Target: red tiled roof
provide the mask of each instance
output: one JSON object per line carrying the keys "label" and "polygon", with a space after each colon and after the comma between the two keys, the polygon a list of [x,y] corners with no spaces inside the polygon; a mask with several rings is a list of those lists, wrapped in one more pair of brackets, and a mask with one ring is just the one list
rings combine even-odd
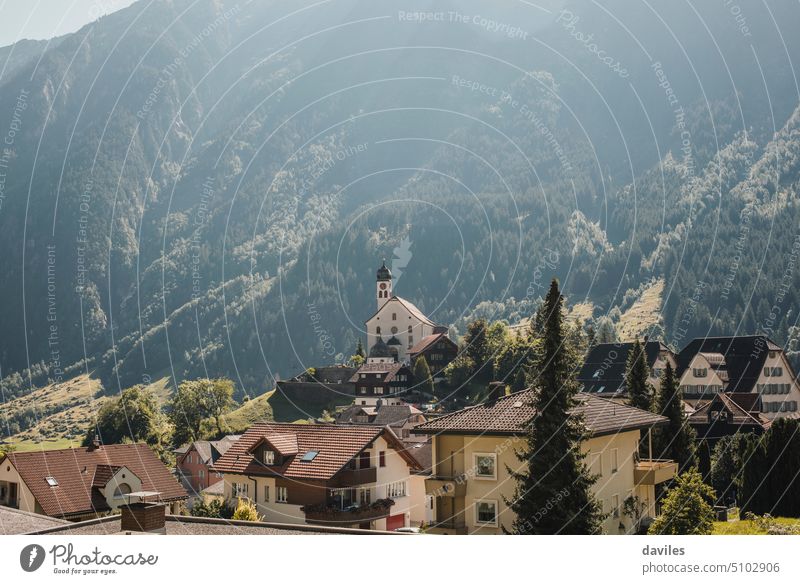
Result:
{"label": "red tiled roof", "polygon": [[[413,431],[421,433],[432,434],[452,432],[456,433],[521,434],[536,412],[532,405],[534,394],[533,390],[524,390],[483,404],[463,409],[417,426]],[[578,404],[574,412],[583,414],[585,424],[591,435],[601,435],[659,425],[668,421],[665,417],[599,397],[579,393],[576,397]]]}
{"label": "red tiled roof", "polygon": [[438,334],[429,335],[423,338],[417,343],[408,351],[409,355],[415,355],[423,352],[442,338],[448,338],[446,333],[436,333]]}
{"label": "red tiled roof", "polygon": [[[381,427],[364,425],[352,426],[317,424],[285,424],[264,422],[255,424],[245,432],[239,440],[215,463],[215,468],[218,472],[257,475],[276,474],[287,478],[329,480],[363,450],[370,446],[376,438],[382,435],[392,445],[397,447],[400,455],[407,457],[402,446],[392,434]],[[265,438],[276,435],[295,434],[298,446],[297,455],[291,457],[280,466],[265,466],[251,454],[252,449]],[[317,455],[311,461],[302,461],[303,455],[310,451],[318,451]],[[410,457],[406,461],[412,466],[416,466],[416,461]]]}
{"label": "red tiled roof", "polygon": [[[63,516],[108,510],[104,500],[96,496],[95,481],[100,480],[114,467],[126,466],[142,481],[142,490],[160,492],[159,500],[166,501],[182,499],[188,496],[185,490],[146,444],[105,445],[97,449],[80,448],[10,453],[1,462],[10,461],[20,475],[22,480],[31,491],[45,514],[52,516]],[[45,477],[53,477],[58,482],[58,486],[49,486]]]}

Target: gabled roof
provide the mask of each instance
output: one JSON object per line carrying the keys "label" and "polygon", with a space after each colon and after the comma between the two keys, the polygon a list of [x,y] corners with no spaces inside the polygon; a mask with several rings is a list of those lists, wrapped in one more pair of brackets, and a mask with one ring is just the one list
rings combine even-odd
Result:
{"label": "gabled roof", "polygon": [[[417,461],[405,453],[397,438],[389,431],[382,427],[365,425],[293,424],[269,423],[256,423],[244,433],[240,439],[215,463],[215,469],[219,472],[259,475],[276,475],[296,479],[326,480],[333,477],[363,450],[369,447],[380,435],[392,446],[396,447],[399,453],[412,468],[417,469]],[[297,455],[288,457],[281,465],[267,466],[253,457],[252,450],[266,436],[282,435],[295,434],[298,447]],[[303,455],[310,451],[314,451],[318,453],[311,461],[302,461]]]}
{"label": "gabled roof", "polygon": [[714,353],[724,356],[728,378],[727,392],[748,392],[752,391],[761,372],[769,351],[783,351],[765,335],[754,335],[752,336],[720,337],[699,338],[692,341],[677,355],[677,375],[681,377],[691,363],[695,355],[699,353]]}
{"label": "gabled roof", "polygon": [[[475,406],[469,407],[422,424],[414,429],[414,433],[437,434],[441,433],[518,435],[524,433],[527,425],[537,412],[532,405],[535,391],[528,389]],[[667,418],[639,409],[587,394],[579,394],[575,397],[578,404],[574,412],[583,414],[586,427],[592,435],[601,435],[656,426],[667,422]]]}
{"label": "gabled roof", "polygon": [[404,369],[411,371],[404,363],[396,362],[391,362],[387,363],[366,363],[359,368],[350,380],[352,382],[357,382],[361,373],[385,374],[383,381],[388,382],[393,381],[398,373]]}
{"label": "gabled roof", "polygon": [[[401,426],[413,415],[422,414],[421,410],[409,404],[399,404],[397,405],[383,405],[371,407],[355,405],[350,406],[337,414],[336,419],[336,424],[369,424],[381,426]],[[369,421],[363,421],[357,420],[361,416],[367,416]]]}
{"label": "gabled roof", "polygon": [[94,476],[92,482],[92,486],[102,488],[106,486],[111,479],[122,467],[118,465],[98,464],[95,469]]}
{"label": "gabled roof", "polygon": [[393,296],[388,300],[371,315],[367,320],[367,322],[371,320],[388,305],[393,302],[399,303],[402,306],[413,316],[420,321],[431,326],[438,326],[434,322],[427,317],[422,311],[411,302],[398,296]]}
{"label": "gabled roof", "polygon": [[765,427],[769,424],[769,420],[759,412],[760,396],[754,393],[718,393],[709,401],[698,407],[688,418],[690,424],[699,425],[708,424],[708,416],[710,411],[722,409],[730,413],[731,417],[726,423],[741,426],[758,426]]}
{"label": "gabled roof", "polygon": [[[633,341],[623,343],[601,343],[591,348],[578,375],[578,381],[583,385],[582,392],[595,394],[620,393],[626,391],[624,379],[627,361],[629,353],[634,345]],[[669,347],[658,341],[650,341],[643,344],[648,365],[651,369],[661,351],[669,351]]]}
{"label": "gabled roof", "polygon": [[[160,501],[169,501],[187,498],[188,494],[171,473],[145,443],[107,445],[97,448],[78,448],[10,453],[0,460],[11,462],[45,513],[54,517],[97,512],[109,510],[104,501],[96,496],[95,478],[99,466],[99,480],[115,467],[126,467],[142,481],[142,490],[159,492]],[[50,486],[45,477],[52,477],[57,480],[58,486]]]}
{"label": "gabled roof", "polygon": [[448,337],[446,333],[438,333],[430,335],[424,337],[411,348],[408,352],[411,357],[424,352],[437,343],[439,340],[444,339],[450,343],[457,349],[457,345]]}
{"label": "gabled roof", "polygon": [[283,456],[289,456],[297,454],[299,450],[297,435],[293,433],[265,432],[261,439],[251,446],[249,450],[252,453],[256,448],[262,444],[266,444]]}
{"label": "gabled roof", "polygon": [[235,441],[239,439],[240,435],[227,435],[219,440],[213,441],[199,440],[174,450],[177,456],[181,457],[193,449],[200,457],[203,464],[211,464],[221,456]]}

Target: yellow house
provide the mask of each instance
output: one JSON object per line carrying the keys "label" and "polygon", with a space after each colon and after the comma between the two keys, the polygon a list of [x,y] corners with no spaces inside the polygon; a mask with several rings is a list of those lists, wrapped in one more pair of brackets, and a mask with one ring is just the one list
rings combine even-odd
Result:
{"label": "yellow house", "polygon": [[[499,534],[510,528],[516,516],[506,503],[513,498],[516,482],[508,470],[523,471],[526,466],[514,453],[525,450],[524,429],[535,413],[532,407],[533,390],[525,390],[452,413],[418,426],[414,431],[432,435],[433,451],[433,473],[426,483],[427,494],[434,497],[434,522],[429,532],[453,534]],[[637,520],[645,522],[656,515],[656,488],[676,474],[677,464],[664,460],[639,460],[638,447],[641,433],[666,422],[665,417],[590,395],[579,394],[577,412],[582,412],[589,436],[581,448],[587,455],[585,462],[598,478],[593,487],[594,493],[608,515],[603,526],[604,533],[614,534],[635,532]],[[628,497],[638,497],[639,518],[626,515],[623,506]],[[552,505],[558,505],[560,493],[553,493]]]}

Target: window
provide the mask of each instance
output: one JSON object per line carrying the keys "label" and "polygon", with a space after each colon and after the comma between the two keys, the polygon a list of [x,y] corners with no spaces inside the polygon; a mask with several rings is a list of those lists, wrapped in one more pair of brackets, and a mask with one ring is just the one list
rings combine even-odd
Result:
{"label": "window", "polygon": [[47,482],[49,486],[53,487],[58,486],[58,482],[54,477],[50,476],[46,477],[46,482]]}
{"label": "window", "polygon": [[395,335],[398,333],[398,328],[395,326],[391,328],[391,331],[394,336]]}
{"label": "window", "polygon": [[281,503],[287,503],[288,499],[288,488],[279,486],[276,489],[276,502]]}
{"label": "window", "polygon": [[708,371],[707,368],[693,368],[693,373],[694,377],[702,378],[707,376]]}
{"label": "window", "polygon": [[249,491],[249,484],[245,483],[232,483],[233,495],[235,497],[248,497]]}
{"label": "window", "polygon": [[132,492],[131,487],[126,483],[120,483],[116,488],[113,496],[115,499],[119,499]]}
{"label": "window", "polygon": [[764,375],[767,377],[779,377],[783,375],[782,367],[764,367]]}
{"label": "window", "polygon": [[264,502],[269,502],[270,500],[270,489],[269,485],[265,485],[264,488]]}
{"label": "window", "polygon": [[491,453],[475,453],[474,458],[475,474],[476,478],[485,479],[496,479],[496,455]]}
{"label": "window", "polygon": [[611,500],[612,518],[619,518],[620,516],[619,496],[620,495],[616,494],[612,496]]}
{"label": "window", "polygon": [[389,483],[387,486],[387,497],[393,499],[407,496],[406,495],[406,481],[396,481],[398,482]]}
{"label": "window", "polygon": [[200,479],[203,479],[205,475],[205,471],[201,469],[198,471],[198,475]]}
{"label": "window", "polygon": [[611,470],[612,474],[617,472],[618,470],[618,450],[619,449],[615,448],[611,450]]}
{"label": "window", "polygon": [[262,456],[263,463],[266,465],[275,465],[275,452],[271,450],[264,450]]}
{"label": "window", "polygon": [[590,470],[593,474],[602,475],[603,471],[602,459],[602,455],[600,453],[592,455],[590,466]]}
{"label": "window", "polygon": [[475,504],[475,524],[495,526],[497,525],[497,501],[481,500],[477,500]]}
{"label": "window", "polygon": [[367,387],[365,386],[360,386],[360,393],[362,394],[366,394],[367,392]]}
{"label": "window", "polygon": [[302,462],[310,462],[314,460],[319,453],[319,451],[311,450],[307,452],[306,452],[301,459]]}
{"label": "window", "polygon": [[364,489],[360,489],[360,493],[359,498],[361,507],[371,505],[371,489],[367,488],[362,488]]}
{"label": "window", "polygon": [[386,460],[385,453],[386,452],[383,451],[379,452],[379,466],[381,467],[385,467],[386,465]]}
{"label": "window", "polygon": [[376,386],[374,389],[374,393],[379,395],[384,393],[384,388],[381,386]]}
{"label": "window", "polygon": [[409,325],[407,330],[408,330],[409,335],[412,334],[412,327],[413,326]]}
{"label": "window", "polygon": [[361,373],[360,377],[362,378],[360,379],[366,379],[367,376],[366,373]]}
{"label": "window", "polygon": [[396,313],[392,313],[392,319],[393,321],[397,320],[397,315]]}

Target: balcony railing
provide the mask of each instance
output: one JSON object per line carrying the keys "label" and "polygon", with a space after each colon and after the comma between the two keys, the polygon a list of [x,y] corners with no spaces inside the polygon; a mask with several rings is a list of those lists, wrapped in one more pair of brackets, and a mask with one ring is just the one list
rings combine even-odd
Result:
{"label": "balcony railing", "polygon": [[425,480],[426,494],[435,497],[461,497],[465,496],[467,483],[465,475],[462,474],[454,476],[435,475]]}
{"label": "balcony railing", "polygon": [[349,525],[388,517],[391,509],[395,502],[391,499],[380,499],[370,504],[361,506],[354,505],[343,509],[337,506],[327,504],[306,506],[302,508],[308,523],[342,525]]}
{"label": "balcony railing", "polygon": [[635,463],[634,472],[634,480],[637,485],[656,485],[665,482],[674,478],[677,473],[678,466],[675,461],[664,459],[644,459]]}

